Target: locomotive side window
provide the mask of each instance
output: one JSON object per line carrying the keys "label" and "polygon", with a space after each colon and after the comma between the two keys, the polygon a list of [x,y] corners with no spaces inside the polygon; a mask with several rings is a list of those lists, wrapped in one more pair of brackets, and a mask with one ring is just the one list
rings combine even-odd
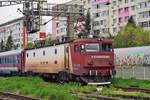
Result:
{"label": "locomotive side window", "polygon": [[99,52],[100,51],[100,47],[98,43],[93,43],[89,44],[85,44],[85,48],[86,52]]}
{"label": "locomotive side window", "polygon": [[33,54],[34,58],[35,56],[35,51]]}
{"label": "locomotive side window", "polygon": [[81,52],[85,51],[85,45],[83,44],[80,45]]}
{"label": "locomotive side window", "polygon": [[43,56],[45,56],[45,51],[43,51]]}
{"label": "locomotive side window", "polygon": [[57,49],[55,49],[55,54],[57,54]]}
{"label": "locomotive side window", "polygon": [[106,52],[111,52],[112,50],[112,44],[102,44],[102,50]]}
{"label": "locomotive side window", "polygon": [[28,58],[28,54],[27,52],[27,56]]}
{"label": "locomotive side window", "polygon": [[80,52],[80,46],[79,45],[75,45],[74,50],[76,52]]}

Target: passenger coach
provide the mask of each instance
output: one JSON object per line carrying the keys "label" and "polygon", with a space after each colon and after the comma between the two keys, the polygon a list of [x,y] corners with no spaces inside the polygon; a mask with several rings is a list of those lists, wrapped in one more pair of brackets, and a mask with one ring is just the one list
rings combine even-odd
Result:
{"label": "passenger coach", "polygon": [[15,74],[22,73],[23,70],[24,72],[24,65],[25,67],[24,63],[25,65],[24,60],[24,50],[20,49],[22,50],[14,50],[5,52],[1,52],[0,55],[0,74]]}

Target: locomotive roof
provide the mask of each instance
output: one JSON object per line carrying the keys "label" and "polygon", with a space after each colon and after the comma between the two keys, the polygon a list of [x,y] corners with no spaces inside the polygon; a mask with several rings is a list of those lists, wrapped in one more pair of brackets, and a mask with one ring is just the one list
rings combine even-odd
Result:
{"label": "locomotive roof", "polygon": [[72,41],[75,42],[99,42],[97,41],[108,43],[112,43],[112,39],[99,38],[82,38],[84,39],[79,39]]}
{"label": "locomotive roof", "polygon": [[24,50],[22,49],[17,49],[19,50],[14,50],[2,52],[1,51],[0,56],[8,55],[12,55],[22,53],[20,52]]}
{"label": "locomotive roof", "polygon": [[79,39],[78,39],[67,41],[63,43],[58,43],[45,46],[38,47],[30,48],[25,48],[25,50],[30,50],[43,48],[56,46],[63,45],[70,43],[78,43],[83,42],[81,43],[86,42],[94,42],[92,43],[96,42],[100,42],[98,41],[106,43],[112,43],[112,39],[100,38],[81,38]]}

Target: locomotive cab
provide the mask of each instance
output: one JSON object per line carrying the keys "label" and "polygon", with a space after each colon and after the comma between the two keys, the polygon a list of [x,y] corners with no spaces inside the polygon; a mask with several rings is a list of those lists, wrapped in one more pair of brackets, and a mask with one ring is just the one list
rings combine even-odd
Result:
{"label": "locomotive cab", "polygon": [[102,39],[80,39],[75,41],[71,44],[71,48],[72,62],[72,72],[79,77],[84,82],[90,84],[110,84],[111,78],[111,76],[114,71],[114,53],[112,45],[112,40],[108,39],[100,40]]}

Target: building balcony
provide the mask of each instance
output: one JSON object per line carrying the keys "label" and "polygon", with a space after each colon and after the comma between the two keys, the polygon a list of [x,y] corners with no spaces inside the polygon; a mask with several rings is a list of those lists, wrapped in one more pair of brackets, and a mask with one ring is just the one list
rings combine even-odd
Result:
{"label": "building balcony", "polygon": [[92,5],[103,3],[110,2],[110,0],[95,0],[97,1],[93,0],[92,1]]}

